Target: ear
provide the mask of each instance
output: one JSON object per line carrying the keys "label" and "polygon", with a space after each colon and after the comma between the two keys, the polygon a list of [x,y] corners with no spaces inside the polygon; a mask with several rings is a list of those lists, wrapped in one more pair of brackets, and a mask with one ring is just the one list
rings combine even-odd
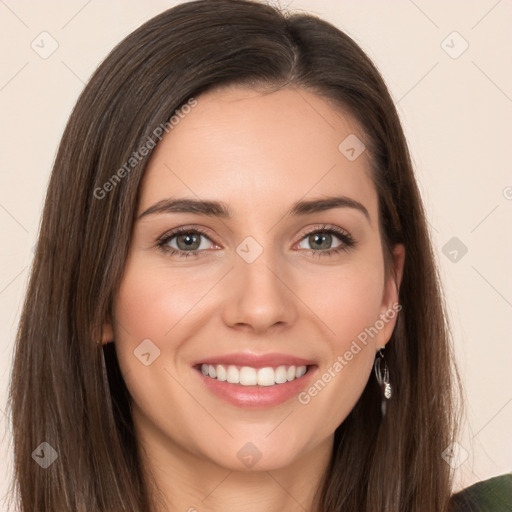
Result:
{"label": "ear", "polygon": [[402,280],[405,258],[405,248],[403,244],[396,244],[393,249],[392,258],[392,268],[386,277],[380,313],[380,317],[384,325],[380,333],[377,348],[383,348],[387,343],[391,337],[393,330],[395,326],[398,313],[401,308],[399,301],[399,291]]}
{"label": "ear", "polygon": [[114,340],[114,334],[113,329],[112,322],[110,318],[107,318],[104,322],[102,328],[102,337],[101,344],[104,345]]}

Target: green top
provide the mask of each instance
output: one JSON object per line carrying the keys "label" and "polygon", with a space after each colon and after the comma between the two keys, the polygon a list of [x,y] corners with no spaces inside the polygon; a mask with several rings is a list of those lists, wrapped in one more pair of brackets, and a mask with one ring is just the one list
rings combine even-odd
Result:
{"label": "green top", "polygon": [[453,495],[450,503],[452,507],[449,512],[512,512],[512,473],[508,473],[474,484],[464,489]]}

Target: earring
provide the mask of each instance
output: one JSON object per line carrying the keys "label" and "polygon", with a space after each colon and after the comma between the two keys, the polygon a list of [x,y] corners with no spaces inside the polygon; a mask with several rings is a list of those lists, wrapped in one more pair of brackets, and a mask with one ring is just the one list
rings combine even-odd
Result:
{"label": "earring", "polygon": [[[389,379],[389,369],[384,356],[384,347],[379,349],[376,357],[374,365],[374,370],[377,381],[382,391],[383,387],[383,396],[382,400],[381,405],[382,416],[384,417],[386,413],[387,400],[391,399],[392,393],[392,388]],[[384,367],[382,372],[382,366]]]}

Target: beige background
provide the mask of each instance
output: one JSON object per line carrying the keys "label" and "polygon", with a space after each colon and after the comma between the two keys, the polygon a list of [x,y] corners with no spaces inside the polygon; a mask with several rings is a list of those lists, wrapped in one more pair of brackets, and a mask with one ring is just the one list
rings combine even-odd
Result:
{"label": "beige background", "polygon": [[[393,1],[281,0],[282,7],[316,13],[348,33],[363,47],[381,70],[397,104],[410,145],[427,210],[451,313],[456,350],[468,400],[468,419],[451,464],[458,466],[456,488],[512,470],[512,388],[511,384],[512,232],[509,221],[512,207],[511,145],[512,133],[511,1],[490,0],[456,1],[397,0]],[[0,280],[1,319],[0,324],[0,419],[2,430],[0,449],[0,497],[5,494],[11,473],[10,436],[4,413],[15,330],[22,303],[48,177],[64,125],[77,98],[89,76],[114,45],[143,22],[178,2],[171,1],[52,0],[47,2],[0,0],[0,32],[3,38],[0,83],[0,106],[2,111],[0,217],[2,234]],[[454,236],[469,249],[464,256],[457,246],[445,245]],[[43,55],[58,42],[58,48],[50,55]]]}

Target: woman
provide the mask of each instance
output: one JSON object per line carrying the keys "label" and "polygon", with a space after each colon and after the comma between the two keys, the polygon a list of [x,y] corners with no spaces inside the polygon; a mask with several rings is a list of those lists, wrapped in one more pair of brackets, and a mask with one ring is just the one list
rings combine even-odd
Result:
{"label": "woman", "polygon": [[455,438],[458,419],[455,372],[444,309],[421,202],[402,129],[386,86],[372,63],[352,40],[328,23],[307,15],[286,16],[271,7],[243,0],[210,0],[182,4],[150,20],[116,47],[93,76],[76,105],[62,139],[49,186],[31,279],[18,333],[11,389],[17,491],[24,511],[302,510],[327,512],[342,511],[452,511],[450,466],[442,456]]}

